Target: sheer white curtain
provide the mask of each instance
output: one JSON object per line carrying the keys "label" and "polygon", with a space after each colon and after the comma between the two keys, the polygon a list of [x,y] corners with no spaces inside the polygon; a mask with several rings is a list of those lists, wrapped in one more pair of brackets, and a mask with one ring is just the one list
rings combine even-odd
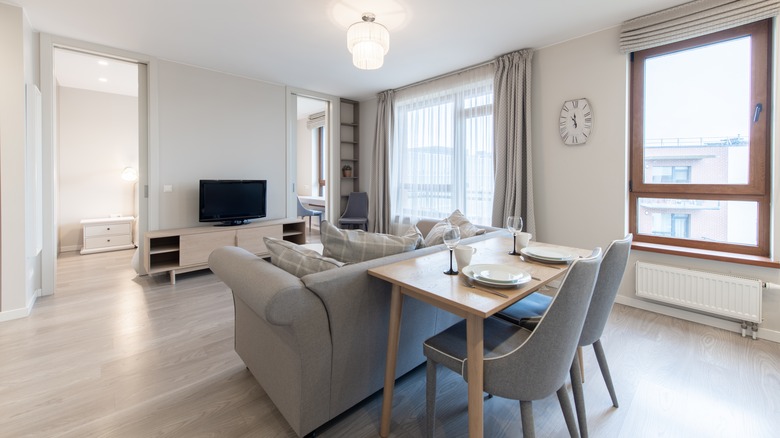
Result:
{"label": "sheer white curtain", "polygon": [[479,67],[396,91],[394,106],[394,124],[391,144],[390,177],[391,214],[393,231],[397,232],[404,228],[403,224],[413,224],[420,218],[445,218],[457,208],[475,224],[491,225],[494,184],[493,155],[493,64]]}

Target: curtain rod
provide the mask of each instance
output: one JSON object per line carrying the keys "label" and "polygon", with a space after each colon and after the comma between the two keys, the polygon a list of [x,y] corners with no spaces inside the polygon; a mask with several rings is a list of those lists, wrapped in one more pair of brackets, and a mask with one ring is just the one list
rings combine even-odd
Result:
{"label": "curtain rod", "polygon": [[403,90],[412,87],[420,85],[454,75],[469,71],[473,69],[479,68],[488,65],[493,64],[497,61],[494,59],[488,61],[473,65],[451,72],[446,73],[430,78],[410,84],[394,89],[395,92]]}

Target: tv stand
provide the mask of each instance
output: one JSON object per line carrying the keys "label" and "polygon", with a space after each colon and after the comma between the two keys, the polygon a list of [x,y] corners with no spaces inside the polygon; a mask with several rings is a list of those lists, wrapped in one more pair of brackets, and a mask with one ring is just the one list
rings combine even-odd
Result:
{"label": "tv stand", "polygon": [[229,226],[237,226],[252,223],[248,220],[234,220],[230,221],[222,221],[215,224],[213,225],[218,227]]}
{"label": "tv stand", "polygon": [[261,257],[270,256],[262,237],[272,237],[298,244],[305,244],[305,221],[301,219],[282,219],[278,220],[250,222],[240,227],[227,229],[217,226],[203,226],[188,228],[152,231],[145,233],[145,241],[143,259],[147,274],[168,273],[170,277],[170,283],[175,285],[175,278],[177,274],[208,268],[208,257],[214,249],[224,246],[238,246]]}

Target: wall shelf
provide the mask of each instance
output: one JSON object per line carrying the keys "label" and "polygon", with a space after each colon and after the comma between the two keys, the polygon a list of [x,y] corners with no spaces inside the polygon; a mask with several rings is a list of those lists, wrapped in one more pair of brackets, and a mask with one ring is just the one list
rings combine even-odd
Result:
{"label": "wall shelf", "polygon": [[[349,193],[360,191],[359,150],[359,102],[346,99],[341,99],[340,104],[340,116],[341,120],[340,135],[340,191],[339,216],[345,211]],[[352,169],[351,176],[344,176],[343,169],[348,164]]]}

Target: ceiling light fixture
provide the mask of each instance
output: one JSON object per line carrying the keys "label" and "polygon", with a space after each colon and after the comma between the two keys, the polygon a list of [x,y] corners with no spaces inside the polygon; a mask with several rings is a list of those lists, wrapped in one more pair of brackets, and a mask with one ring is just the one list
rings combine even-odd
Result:
{"label": "ceiling light fixture", "polygon": [[353,64],[358,68],[366,70],[379,69],[383,64],[384,55],[389,51],[389,31],[382,25],[375,22],[375,14],[366,12],[362,14],[362,21],[353,24],[348,28],[347,35],[347,45],[348,49],[353,56]]}

